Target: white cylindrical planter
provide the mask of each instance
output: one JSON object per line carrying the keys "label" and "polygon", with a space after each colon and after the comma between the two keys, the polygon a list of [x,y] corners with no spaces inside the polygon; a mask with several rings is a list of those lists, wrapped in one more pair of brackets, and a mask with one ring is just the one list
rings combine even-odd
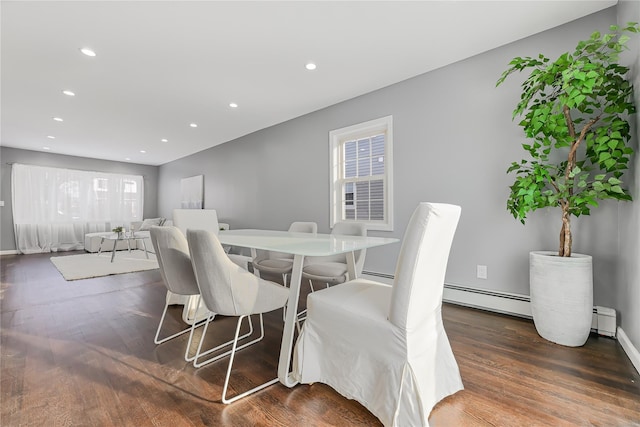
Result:
{"label": "white cylindrical planter", "polygon": [[531,306],[535,327],[540,336],[552,342],[567,346],[582,346],[586,341],[591,330],[593,307],[593,290],[592,257],[588,255],[574,254],[570,257],[559,257],[557,252],[547,251],[532,251],[530,255],[530,286]]}

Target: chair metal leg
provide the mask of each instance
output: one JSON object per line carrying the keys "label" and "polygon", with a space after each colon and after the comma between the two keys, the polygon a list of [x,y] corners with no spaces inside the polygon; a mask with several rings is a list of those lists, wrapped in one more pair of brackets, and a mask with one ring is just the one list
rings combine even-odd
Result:
{"label": "chair metal leg", "polygon": [[[185,353],[184,357],[186,362],[192,361],[195,357],[188,357],[188,353],[192,343],[194,330],[198,327],[204,324],[204,319],[197,321],[194,320],[193,324],[188,328],[162,339],[159,339],[160,332],[164,321],[169,304],[168,301],[165,303],[165,307],[154,339],[154,344],[160,344],[170,340],[183,334],[190,331],[188,342],[186,346]],[[215,313],[211,313],[210,316],[215,317]],[[201,296],[198,296],[198,300],[200,300]]]}
{"label": "chair metal leg", "polygon": [[[187,332],[192,331],[193,327],[192,326],[188,328],[167,337],[159,339],[160,332],[164,322],[169,304],[165,302],[165,306],[160,320],[154,340],[154,344],[160,344],[170,340]],[[198,322],[194,322],[194,326],[195,324]]]}
{"label": "chair metal leg", "polygon": [[307,311],[306,307],[305,309],[304,309],[297,313],[296,323],[296,327],[299,334],[301,331],[301,322],[305,321],[307,317],[306,315]]}
{"label": "chair metal leg", "polygon": [[[222,401],[225,405],[236,401],[246,396],[278,382],[278,378],[276,378],[244,392],[230,399],[226,398],[230,375],[236,350],[238,350],[243,347],[236,348],[242,319],[249,316],[240,316],[238,320],[232,348],[224,384],[222,396]],[[261,313],[260,315],[260,320],[261,334],[264,335],[263,318]]]}
{"label": "chair metal leg", "polygon": [[[242,340],[253,334],[253,326],[251,318],[249,316],[249,332],[239,337],[237,337],[233,340],[228,341],[204,352],[201,352],[204,340],[210,321],[213,320],[213,316],[209,316],[206,321],[198,347],[195,356],[189,359],[189,361],[193,360],[193,367],[198,368],[223,358],[231,354],[232,350],[230,350],[212,357],[201,362],[198,362],[198,359],[206,355],[224,348],[237,342],[237,340]],[[262,340],[264,336],[264,329],[262,325],[262,316],[261,319],[261,333],[259,337],[238,347],[237,350],[245,348]]]}

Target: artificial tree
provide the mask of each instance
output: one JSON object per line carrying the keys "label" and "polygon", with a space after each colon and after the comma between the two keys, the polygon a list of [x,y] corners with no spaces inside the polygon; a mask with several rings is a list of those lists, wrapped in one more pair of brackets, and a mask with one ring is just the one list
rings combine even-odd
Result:
{"label": "artificial tree", "polygon": [[541,53],[537,58],[515,57],[497,82],[498,87],[511,73],[532,69],[530,75],[522,84],[521,100],[513,112],[513,117],[523,116],[520,124],[530,141],[521,145],[532,158],[512,163],[507,173],[515,172],[516,176],[506,206],[514,217],[524,223],[528,213],[543,207],[561,207],[562,223],[558,256],[570,257],[572,249],[571,216],[588,215],[592,207],[598,207],[598,199],[632,200],[628,190],[624,188],[621,178],[634,151],[629,145],[631,134],[627,117],[636,111],[632,101],[633,86],[625,79],[628,68],[616,63],[629,38],[625,33],[639,33],[640,27],[637,23],[628,23],[626,27],[611,26],[608,34],[593,33],[589,39],[579,42],[573,53],[565,53],[552,62]]}

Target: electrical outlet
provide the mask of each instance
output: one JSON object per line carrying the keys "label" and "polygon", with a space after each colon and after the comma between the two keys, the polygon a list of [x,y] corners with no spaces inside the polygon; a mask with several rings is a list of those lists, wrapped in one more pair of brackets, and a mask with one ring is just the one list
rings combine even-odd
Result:
{"label": "electrical outlet", "polygon": [[0,201],[0,207],[4,207],[5,203],[4,205],[4,201]]}
{"label": "electrical outlet", "polygon": [[482,279],[487,279],[488,275],[487,266],[485,265],[477,265],[477,278]]}

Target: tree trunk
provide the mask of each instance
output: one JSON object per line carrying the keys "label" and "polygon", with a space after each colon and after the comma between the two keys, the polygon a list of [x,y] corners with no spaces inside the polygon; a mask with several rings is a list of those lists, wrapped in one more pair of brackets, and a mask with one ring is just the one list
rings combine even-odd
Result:
{"label": "tree trunk", "polygon": [[568,207],[563,205],[562,208],[562,226],[560,234],[560,239],[559,256],[566,257],[571,257],[571,252],[572,240],[570,224],[570,214],[568,210]]}

